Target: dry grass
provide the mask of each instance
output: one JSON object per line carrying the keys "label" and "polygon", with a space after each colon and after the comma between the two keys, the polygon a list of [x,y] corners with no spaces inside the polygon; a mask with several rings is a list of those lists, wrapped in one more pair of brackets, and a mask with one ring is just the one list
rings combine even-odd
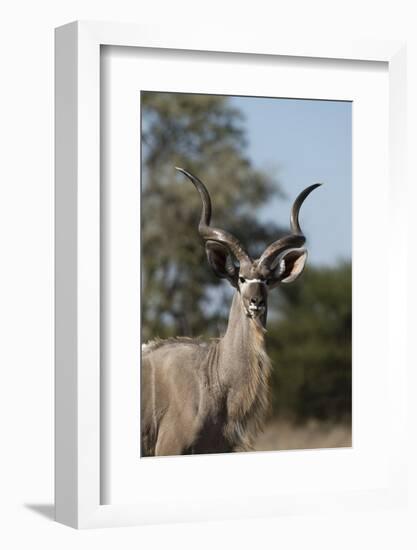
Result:
{"label": "dry grass", "polygon": [[274,419],[269,422],[265,428],[264,432],[258,436],[254,446],[257,451],[285,450],[296,449],[307,449],[330,448],[351,447],[352,443],[351,425],[348,423],[340,423],[338,424],[314,420],[310,420],[304,424],[300,425],[287,420],[278,420]]}

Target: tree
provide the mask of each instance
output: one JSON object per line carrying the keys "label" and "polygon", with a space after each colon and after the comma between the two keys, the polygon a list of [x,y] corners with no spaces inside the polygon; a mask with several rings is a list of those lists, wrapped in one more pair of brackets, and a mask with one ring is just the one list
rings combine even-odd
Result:
{"label": "tree", "polygon": [[300,420],[313,417],[323,420],[335,420],[350,419],[352,398],[351,393],[351,350],[352,328],[351,289],[351,265],[346,262],[336,267],[309,267],[299,282],[281,288],[280,317],[269,324],[268,336],[269,352],[274,365],[273,374],[273,411],[275,415],[288,415]]}
{"label": "tree", "polygon": [[174,167],[180,166],[196,174],[208,185],[213,201],[214,223],[230,231],[248,245],[253,254],[257,253],[267,244],[282,234],[279,228],[269,223],[264,225],[255,215],[255,210],[280,190],[270,176],[253,167],[245,153],[246,144],[243,120],[239,111],[232,107],[228,98],[221,96],[149,92],[142,92],[142,116],[142,303],[143,339],[159,336],[203,334],[217,336],[227,317],[231,291],[212,274],[206,262],[204,249],[199,238],[197,229],[201,208],[199,196],[183,176],[176,174]]}

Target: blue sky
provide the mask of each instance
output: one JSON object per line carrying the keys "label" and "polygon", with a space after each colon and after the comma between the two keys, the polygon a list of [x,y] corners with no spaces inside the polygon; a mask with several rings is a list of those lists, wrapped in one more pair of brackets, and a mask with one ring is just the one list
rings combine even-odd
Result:
{"label": "blue sky", "polygon": [[286,196],[285,199],[273,199],[259,214],[284,225],[288,224],[290,208],[297,194],[312,183],[323,182],[323,186],[313,192],[303,205],[300,216],[301,224],[308,240],[309,262],[316,264],[333,264],[340,260],[351,258],[351,230],[352,208],[351,198],[352,158],[352,126],[351,122],[352,106],[351,102],[242,97],[234,97],[229,100],[244,114],[248,141],[248,155],[255,166],[270,172],[279,183]]}

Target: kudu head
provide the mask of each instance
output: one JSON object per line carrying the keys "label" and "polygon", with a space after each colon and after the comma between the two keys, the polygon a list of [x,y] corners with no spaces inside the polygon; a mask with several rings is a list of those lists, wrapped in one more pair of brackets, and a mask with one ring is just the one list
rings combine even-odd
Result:
{"label": "kudu head", "polygon": [[209,263],[216,275],[221,278],[226,278],[238,291],[245,313],[259,325],[265,327],[267,314],[267,303],[268,291],[282,283],[289,283],[295,281],[303,271],[307,257],[307,251],[303,246],[306,240],[299,225],[299,211],[302,204],[308,195],[321,184],[317,183],[308,187],[298,195],[292,207],[290,220],[291,230],[290,234],[277,240],[268,246],[258,259],[252,259],[237,238],[224,230],[211,227],[211,200],[207,189],[201,180],[181,168],[175,168],[191,180],[198,191],[202,200],[202,211],[198,229],[205,243],[206,252]]}

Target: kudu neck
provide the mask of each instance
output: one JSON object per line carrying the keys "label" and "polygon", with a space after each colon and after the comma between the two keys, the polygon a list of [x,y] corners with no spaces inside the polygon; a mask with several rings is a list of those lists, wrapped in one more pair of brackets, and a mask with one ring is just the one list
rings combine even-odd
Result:
{"label": "kudu neck", "polygon": [[264,347],[264,329],[258,325],[247,315],[243,306],[240,294],[236,291],[233,298],[228,321],[227,329],[225,334],[221,340],[221,353],[228,356],[230,362],[241,364],[246,362],[255,348]]}
{"label": "kudu neck", "polygon": [[234,296],[229,316],[229,321],[226,333],[219,343],[218,370],[218,380],[226,392],[227,399],[226,404],[229,421],[226,430],[233,437],[241,433],[241,427],[246,425],[245,423],[250,416],[253,421],[252,429],[257,428],[262,422],[268,408],[268,383],[271,370],[271,365],[265,349],[264,332],[263,327],[247,316],[241,300],[241,295],[237,291]]}

